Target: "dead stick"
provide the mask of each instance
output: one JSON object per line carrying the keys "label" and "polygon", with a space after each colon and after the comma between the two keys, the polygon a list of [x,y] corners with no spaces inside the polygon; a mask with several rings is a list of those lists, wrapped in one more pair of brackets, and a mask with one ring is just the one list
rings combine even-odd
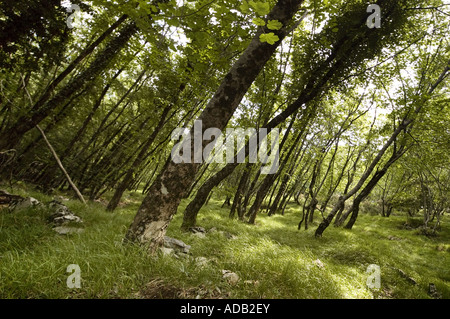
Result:
{"label": "dead stick", "polygon": [[83,196],[78,189],[71,179],[67,172],[63,166],[58,156],[50,143],[47,138],[43,130],[37,125],[36,126],[36,127],[40,132],[46,143],[53,155],[58,165],[65,176],[70,185],[73,189],[79,198],[85,205],[87,204]]}

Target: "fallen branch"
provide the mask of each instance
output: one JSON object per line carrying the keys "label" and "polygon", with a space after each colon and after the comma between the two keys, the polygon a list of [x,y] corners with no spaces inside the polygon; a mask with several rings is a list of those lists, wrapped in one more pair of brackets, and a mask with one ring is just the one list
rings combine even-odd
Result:
{"label": "fallen branch", "polygon": [[36,126],[36,127],[40,132],[42,136],[50,150],[54,157],[58,165],[65,176],[68,182],[75,192],[80,200],[86,205],[87,204],[83,196],[78,189],[71,179],[61,162],[58,156],[50,143],[47,138],[43,130],[37,125]]}

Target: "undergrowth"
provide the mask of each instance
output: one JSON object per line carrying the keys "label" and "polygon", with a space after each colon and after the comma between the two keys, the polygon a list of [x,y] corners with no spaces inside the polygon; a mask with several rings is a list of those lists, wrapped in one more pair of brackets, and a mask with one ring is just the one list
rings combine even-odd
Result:
{"label": "undergrowth", "polygon": [[[142,200],[142,194],[130,193],[125,196],[124,203],[114,213],[106,212],[103,202],[92,202],[85,206],[74,199],[63,202],[75,213],[83,219],[83,233],[59,236],[46,221],[46,212],[33,209],[12,213],[4,209],[0,213],[0,298],[147,298],[156,297],[146,293],[152,283],[158,282],[159,292],[162,283],[178,293],[155,296],[159,298],[178,296],[182,298],[344,298],[431,298],[428,294],[429,283],[433,283],[443,298],[450,298],[450,232],[448,216],[444,216],[441,230],[436,237],[426,237],[416,230],[401,228],[407,219],[402,215],[385,218],[378,216],[360,215],[352,231],[329,226],[321,239],[314,238],[314,231],[321,217],[317,214],[316,221],[306,230],[296,230],[301,211],[296,204],[289,205],[284,216],[278,215],[269,217],[265,214],[258,215],[256,226],[228,218],[228,207],[221,208],[221,202],[212,199],[200,212],[197,223],[207,230],[216,229],[203,238],[180,230],[183,209],[187,203],[183,201],[166,234],[191,245],[190,254],[186,258],[162,255],[150,256],[142,246],[123,244],[122,240]],[[368,276],[367,269],[370,264],[379,265],[381,270],[381,289],[369,289],[366,283]],[[81,288],[69,288],[67,267],[72,264],[79,265],[81,272]],[[11,190],[16,194],[31,196],[41,201],[49,201],[53,197],[25,188]],[[222,269],[237,273],[239,280],[235,285],[222,278]],[[196,261],[200,257],[206,258],[201,266]]]}

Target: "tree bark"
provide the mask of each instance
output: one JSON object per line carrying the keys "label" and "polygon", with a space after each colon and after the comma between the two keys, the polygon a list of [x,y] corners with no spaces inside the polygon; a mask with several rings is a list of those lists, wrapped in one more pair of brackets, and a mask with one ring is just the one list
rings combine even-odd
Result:
{"label": "tree bark", "polygon": [[226,165],[223,169],[218,172],[212,177],[207,180],[199,189],[196,194],[195,198],[189,203],[184,212],[183,218],[183,222],[181,227],[184,231],[196,225],[196,220],[198,213],[201,208],[205,203],[210,193],[214,187],[218,185],[221,181],[232,173],[235,167],[240,164],[236,163]]}
{"label": "tree bark", "polygon": [[109,211],[114,211],[121,199],[123,194],[130,184],[133,178],[133,176],[136,170],[142,163],[145,159],[148,150],[154,141],[157,135],[164,125],[168,114],[173,105],[171,104],[166,106],[162,113],[161,117],[158,124],[154,129],[151,135],[142,147],[138,155],[133,162],[131,166],[128,170],[125,176],[117,188],[112,198],[108,204],[107,209]]}
{"label": "tree bark", "polygon": [[[270,32],[267,27],[261,28],[257,33],[247,48],[238,59],[224,78],[220,86],[200,116],[203,130],[214,127],[223,130],[249,88],[286,35],[287,31],[287,26],[291,21],[293,16],[299,9],[302,0],[279,0],[267,17],[271,20],[278,20],[284,27],[274,32],[279,38],[275,45],[260,42],[260,35],[264,32]],[[150,252],[156,252],[164,237],[166,229],[177,210],[182,197],[187,193],[199,168],[200,164],[193,161],[195,152],[193,140],[194,130],[191,130],[191,148],[192,154],[191,163],[183,163],[175,164],[169,157],[165,166],[151,187],[148,195],[144,200],[135,217],[125,237],[126,241],[137,242],[147,245]],[[203,141],[203,147],[207,145],[207,141]]]}
{"label": "tree bark", "polygon": [[98,54],[94,60],[87,69],[78,74],[53,97],[38,108],[33,108],[30,113],[19,118],[15,124],[2,133],[2,138],[0,141],[0,150],[5,149],[12,148],[17,144],[24,134],[33,128],[49,115],[51,111],[63,103],[75,93],[84,87],[104,70],[112,60],[128,42],[129,39],[139,30],[134,22],[130,22],[126,26],[122,28],[119,35],[110,41],[104,50]]}
{"label": "tree bark", "polygon": [[412,122],[405,119],[402,122],[393,133],[386,143],[385,143],[364,173],[363,174],[357,184],[347,193],[339,197],[338,203],[334,206],[332,210],[328,215],[321,223],[316,230],[315,235],[317,237],[321,237],[323,232],[329,225],[332,221],[338,211],[345,205],[345,201],[359,191],[365,182],[369,177],[387,150],[394,142],[399,134]]}
{"label": "tree bark", "polygon": [[236,210],[239,206],[239,210],[238,214],[240,218],[241,216],[241,204],[243,192],[247,184],[253,164],[251,163],[247,163],[240,179],[240,181],[237,188],[230,211],[229,216],[230,218],[234,218]]}
{"label": "tree bark", "polygon": [[359,211],[359,207],[362,201],[368,196],[379,181],[386,173],[391,165],[401,157],[406,151],[403,145],[397,151],[396,149],[390,158],[381,170],[377,171],[368,183],[358,195],[355,199],[351,207],[346,215],[343,219],[345,220],[350,213],[352,214],[349,221],[344,228],[351,229],[356,221]]}

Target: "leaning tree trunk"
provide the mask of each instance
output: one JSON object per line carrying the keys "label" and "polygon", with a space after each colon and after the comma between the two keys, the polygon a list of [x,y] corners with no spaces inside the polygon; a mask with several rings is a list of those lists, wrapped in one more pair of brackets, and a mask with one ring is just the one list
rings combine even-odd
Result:
{"label": "leaning tree trunk", "polygon": [[231,174],[238,163],[226,165],[223,169],[218,172],[212,177],[207,180],[198,190],[195,197],[189,204],[186,208],[184,212],[183,218],[183,222],[181,227],[183,230],[187,230],[192,227],[196,226],[196,220],[198,213],[201,208],[205,203],[209,195],[213,188],[219,184],[222,180]]}
{"label": "leaning tree trunk", "polygon": [[[249,211],[249,218],[248,222],[251,224],[255,224],[256,218],[262,204],[273,183],[280,175],[297,145],[300,139],[303,135],[307,124],[309,119],[309,115],[305,123],[304,121],[301,131],[297,135],[295,139],[280,164],[276,173],[274,174],[267,175],[262,184],[257,192],[256,197]],[[296,119],[295,115],[291,120],[289,125],[279,147],[281,151],[288,138],[289,134]]]}
{"label": "leaning tree trunk", "polygon": [[[267,17],[271,20],[278,20],[285,27],[274,32],[280,39],[273,45],[260,41],[260,35],[266,32],[273,32],[266,27],[260,29],[247,48],[238,59],[224,78],[221,84],[199,118],[202,122],[202,131],[213,127],[223,130],[246,93],[266,63],[271,57],[286,35],[288,30],[287,26],[291,21],[294,15],[298,10],[303,0],[279,0]],[[200,163],[193,163],[196,151],[193,146],[193,131],[192,129],[190,143],[192,154],[191,163],[175,163],[168,159],[162,171],[150,188],[149,194],[144,200],[137,213],[133,222],[128,230],[125,239],[131,242],[137,242],[148,245],[151,252],[155,252],[163,240],[166,230],[178,207],[181,200],[191,185],[199,168]],[[208,141],[203,141],[203,147],[207,145]]]}
{"label": "leaning tree trunk", "polygon": [[134,22],[130,22],[121,29],[119,35],[111,40],[107,45],[103,51],[99,52],[88,68],[80,73],[76,76],[60,90],[53,97],[38,108],[34,107],[30,113],[22,116],[12,126],[2,133],[2,138],[0,141],[0,150],[4,149],[13,148],[19,141],[25,133],[32,129],[50,114],[50,112],[62,104],[74,94],[83,88],[101,73],[125,46],[129,40],[139,29]]}
{"label": "leaning tree trunk", "polygon": [[323,232],[329,225],[332,221],[338,211],[345,205],[345,201],[359,191],[365,182],[369,177],[387,150],[394,142],[399,134],[406,129],[411,122],[411,120],[404,119],[394,132],[386,143],[385,143],[364,173],[363,174],[357,184],[347,193],[339,197],[338,201],[326,218],[321,222],[316,230],[315,235],[317,237],[321,237]]}
{"label": "leaning tree trunk", "polygon": [[252,163],[247,163],[244,170],[237,188],[233,201],[230,211],[229,216],[230,218],[234,218],[236,210],[237,209],[239,208],[239,217],[241,217],[241,202],[243,193],[248,181],[251,171],[251,169],[253,165]]}
{"label": "leaning tree trunk", "polygon": [[154,129],[151,135],[141,148],[139,153],[128,170],[125,176],[120,183],[116,189],[112,198],[108,204],[107,209],[109,211],[114,211],[118,205],[120,201],[125,190],[129,187],[131,182],[132,182],[135,171],[137,170],[145,159],[147,154],[148,150],[153,143],[157,135],[163,127],[165,123],[168,114],[173,105],[169,104],[163,111],[160,119],[158,124]]}
{"label": "leaning tree trunk", "polygon": [[[386,173],[391,165],[401,157],[406,151],[403,144],[399,150],[395,150],[391,157],[383,167],[381,170],[377,171],[368,183],[360,193],[355,199],[350,210],[348,211],[352,213],[349,221],[344,228],[351,229],[356,221],[359,211],[359,207],[361,203],[371,192],[377,184]],[[344,220],[347,218],[345,216]]]}

